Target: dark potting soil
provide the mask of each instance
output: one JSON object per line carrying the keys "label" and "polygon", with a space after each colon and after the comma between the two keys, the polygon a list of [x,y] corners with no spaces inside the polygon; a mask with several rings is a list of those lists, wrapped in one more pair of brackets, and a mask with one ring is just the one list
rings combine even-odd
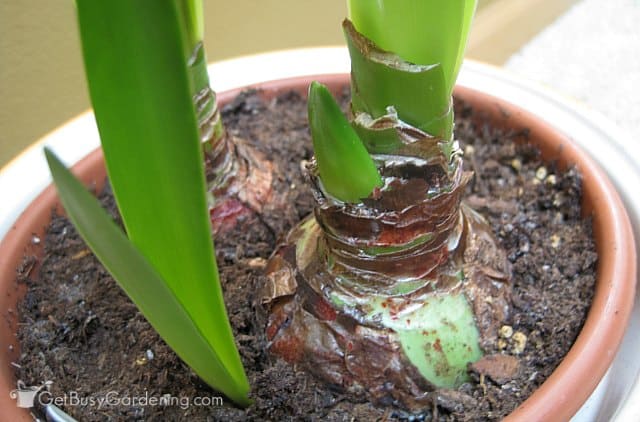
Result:
{"label": "dark potting soil", "polygon": [[[301,162],[311,157],[305,101],[292,92],[267,103],[246,92],[223,110],[228,129],[248,140],[281,166],[283,177],[277,180],[277,191],[291,190],[291,206],[276,215],[246,218],[231,232],[215,242],[229,316],[252,389],[253,405],[245,411],[234,408],[226,398],[220,406],[220,394],[207,387],[164,343],[85,246],[70,223],[64,217],[54,216],[45,241],[46,252],[39,278],[21,277],[30,289],[19,309],[21,322],[19,336],[22,352],[16,377],[31,386],[50,380],[51,397],[68,398],[63,410],[82,421],[129,420],[373,420],[403,418],[414,420],[495,420],[507,415],[548,377],[572,345],[582,325],[591,302],[595,278],[596,255],[589,220],[580,219],[581,181],[577,171],[558,172],[553,165],[540,163],[536,149],[516,142],[526,140],[526,133],[505,133],[490,127],[474,127],[468,118],[473,111],[458,103],[456,134],[465,152],[466,164],[476,174],[468,189],[467,201],[488,218],[514,266],[514,313],[501,332],[500,350],[489,350],[511,369],[500,372],[489,363],[476,365],[471,381],[456,390],[433,393],[434,404],[418,416],[409,416],[393,408],[377,408],[360,399],[356,400],[330,390],[303,372],[265,355],[265,340],[252,303],[265,263],[274,247],[275,239],[312,210],[312,198],[301,173]],[[114,201],[107,189],[101,196],[104,205],[116,216]],[[164,396],[166,405],[150,405]],[[99,399],[110,399],[100,407]]]}

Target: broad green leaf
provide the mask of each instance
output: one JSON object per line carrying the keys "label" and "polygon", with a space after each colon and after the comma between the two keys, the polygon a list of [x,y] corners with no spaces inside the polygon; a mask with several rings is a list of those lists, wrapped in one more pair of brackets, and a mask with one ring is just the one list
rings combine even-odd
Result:
{"label": "broad green leaf", "polygon": [[181,5],[175,0],[77,0],[77,6],[83,52],[90,94],[94,108],[111,183],[129,238],[171,289],[234,380],[236,391],[247,391],[248,385],[226,314],[216,266],[205,197],[205,184],[202,154],[192,96],[194,90],[185,59],[190,52],[185,51],[187,25],[183,24]]}
{"label": "broad green leaf", "polygon": [[50,150],[45,149],[45,154],[61,200],[73,224],[105,267],[167,343],[193,370],[209,384],[225,394],[237,403],[243,405],[249,405],[247,397],[248,387],[237,384],[207,340],[193,321],[181,302],[166,284],[162,277],[116,225],[96,200],[69,171]]}
{"label": "broad green leaf", "polygon": [[372,159],[359,138],[357,134],[343,114],[332,95],[325,86],[313,81],[309,89],[308,109],[310,130],[312,137],[315,155],[324,189],[333,196],[344,202],[358,202],[371,194],[374,188],[382,186],[382,180]]}

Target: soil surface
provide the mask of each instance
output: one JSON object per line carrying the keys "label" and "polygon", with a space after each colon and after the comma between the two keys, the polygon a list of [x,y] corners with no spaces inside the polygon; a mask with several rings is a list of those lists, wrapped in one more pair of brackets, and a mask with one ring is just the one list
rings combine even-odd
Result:
{"label": "soil surface", "polygon": [[[514,266],[513,316],[501,332],[500,350],[487,351],[492,357],[471,367],[473,381],[456,390],[433,393],[433,404],[420,415],[408,415],[394,408],[377,408],[328,389],[308,375],[265,355],[265,342],[261,325],[257,320],[253,300],[266,260],[274,248],[275,239],[312,210],[313,200],[301,173],[301,162],[311,157],[305,101],[296,94],[288,94],[266,103],[252,93],[244,93],[222,111],[228,129],[252,143],[282,168],[283,179],[277,181],[277,190],[291,189],[293,201],[280,214],[249,217],[215,243],[228,311],[252,389],[253,405],[247,410],[234,409],[229,401],[202,383],[164,343],[93,256],[66,218],[54,216],[46,238],[46,253],[39,278],[20,277],[30,288],[20,308],[21,327],[19,334],[22,353],[16,377],[31,386],[50,380],[51,397],[67,398],[68,405],[60,407],[80,421],[133,420],[381,420],[398,418],[412,420],[494,420],[506,416],[548,377],[572,345],[584,321],[594,291],[596,257],[590,221],[580,219],[581,180],[576,170],[557,172],[554,166],[540,163],[537,151],[526,144],[526,133],[505,133],[490,127],[473,127],[468,118],[473,111],[458,103],[456,133],[465,152],[466,164],[476,175],[468,188],[467,201],[488,218]],[[117,219],[114,202],[107,188],[100,198]],[[165,396],[165,406],[152,406],[147,404]],[[108,398],[110,402],[100,407],[97,400]]]}

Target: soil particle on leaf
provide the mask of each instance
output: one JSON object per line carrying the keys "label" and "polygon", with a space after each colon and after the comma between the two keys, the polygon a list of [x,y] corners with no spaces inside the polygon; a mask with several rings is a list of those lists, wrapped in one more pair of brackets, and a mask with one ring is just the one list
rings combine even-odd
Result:
{"label": "soil particle on leaf", "polygon": [[[24,266],[21,279],[30,288],[19,308],[21,356],[16,376],[30,386],[51,380],[51,397],[77,396],[97,400],[111,394],[122,399],[100,408],[96,405],[62,406],[65,411],[81,421],[134,420],[388,420],[496,420],[510,413],[548,377],[572,345],[584,321],[594,291],[596,258],[589,219],[580,219],[581,178],[575,169],[560,171],[551,163],[541,163],[536,150],[526,144],[527,133],[504,133],[488,126],[474,127],[469,118],[473,111],[458,102],[456,134],[465,152],[466,166],[476,173],[467,193],[467,201],[488,219],[508,254],[514,270],[513,316],[502,330],[498,350],[487,350],[485,361],[494,360],[493,364],[471,367],[472,381],[457,389],[432,392],[433,404],[418,415],[409,415],[395,408],[375,408],[362,398],[347,397],[317,382],[312,377],[266,355],[263,328],[254,305],[263,269],[278,237],[312,211],[313,199],[300,170],[302,160],[309,160],[312,154],[306,119],[306,103],[298,94],[288,93],[266,103],[253,92],[243,93],[222,111],[228,129],[254,145],[281,168],[282,177],[275,181],[276,192],[293,191],[291,204],[276,215],[249,216],[223,237],[214,240],[229,317],[252,390],[253,405],[245,410],[235,409],[225,397],[224,405],[198,406],[194,402],[195,397],[221,397],[197,378],[164,343],[93,256],[65,217],[54,216],[48,231],[40,274],[37,278]],[[174,401],[162,406],[129,405],[124,398],[145,397],[174,397]],[[100,198],[117,220],[113,198],[107,188]]]}

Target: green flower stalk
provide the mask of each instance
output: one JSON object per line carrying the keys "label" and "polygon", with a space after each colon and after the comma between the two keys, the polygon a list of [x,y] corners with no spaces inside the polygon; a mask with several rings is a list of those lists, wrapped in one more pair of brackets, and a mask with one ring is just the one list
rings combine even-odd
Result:
{"label": "green flower stalk", "polygon": [[[363,41],[358,39],[357,31],[373,43],[378,51],[369,59],[391,62],[391,66],[383,67],[389,71],[395,68],[408,70],[387,78],[375,77],[371,82],[382,83],[384,87],[372,89],[358,69],[363,63],[353,60],[354,72],[353,95],[357,100],[361,93],[390,92],[395,98],[374,98],[364,104],[372,108],[374,118],[381,116],[375,108],[395,104],[400,119],[434,136],[449,140],[452,135],[453,113],[451,103],[452,90],[461,64],[472,17],[478,0],[453,0],[445,2],[404,0],[385,0],[373,2],[366,0],[348,0],[349,13],[356,30],[351,30],[349,22],[345,23],[345,31],[352,59],[359,58],[358,49],[354,44]],[[405,83],[403,79],[412,77],[416,73],[429,73],[429,77],[420,85],[411,82]],[[428,104],[403,104],[403,101],[422,100]],[[412,92],[402,92],[401,87],[416,90]],[[354,107],[360,108],[360,101],[354,101]]]}
{"label": "green flower stalk", "polygon": [[406,62],[427,66],[432,65],[441,67],[444,80],[443,90],[451,95],[462,61],[471,23],[477,4],[477,0],[426,1],[420,0],[382,0],[373,2],[369,0],[348,0],[349,15],[357,30],[373,42],[381,49],[394,52]]}
{"label": "green flower stalk", "polygon": [[428,392],[441,388],[456,388],[466,381],[468,364],[482,358],[483,350],[497,342],[497,330],[510,313],[510,264],[483,218],[461,201],[471,174],[463,170],[461,153],[453,137],[452,90],[460,65],[476,0],[350,0],[349,9],[353,22],[346,20],[343,25],[351,60],[351,131],[330,94],[315,82],[309,92],[309,118],[316,159],[308,169],[316,204],[313,215],[293,230],[272,257],[262,298],[269,315],[266,331],[270,351],[290,362],[302,365],[329,383],[352,393],[366,391],[374,402],[395,403],[411,411],[423,409],[431,400]]}
{"label": "green flower stalk", "polygon": [[183,41],[185,44],[184,51],[191,52],[193,51],[196,45],[202,43],[204,36],[204,25],[203,4],[202,0],[180,0],[179,3],[181,17],[185,27]]}
{"label": "green flower stalk", "polygon": [[400,120],[448,143],[452,142],[453,126],[453,109],[451,99],[452,92],[462,60],[472,17],[478,0],[425,1],[403,0],[384,0],[373,2],[366,0],[351,0],[347,2],[352,23],[346,20],[343,26],[352,61],[352,104],[355,113],[366,112],[375,120],[385,115],[387,107],[393,106]]}
{"label": "green flower stalk", "polygon": [[230,170],[231,159],[228,148],[226,148],[224,127],[217,104],[216,94],[211,88],[207,68],[206,54],[203,43],[204,32],[203,11],[203,5],[201,0],[178,0],[180,21],[185,35],[182,39],[184,50],[186,54],[184,59],[187,64],[191,80],[191,90],[197,116],[201,139],[205,152],[216,151],[216,155],[224,155],[225,168],[218,171]]}
{"label": "green flower stalk", "polygon": [[355,114],[366,113],[375,119],[388,115],[388,107],[393,106],[400,120],[430,134],[448,140],[452,137],[452,121],[451,92],[446,89],[444,70],[439,64],[423,65],[406,62],[397,55],[382,50],[356,30],[351,21],[346,20],[343,25],[352,61],[352,107]]}
{"label": "green flower stalk", "polygon": [[205,49],[203,44],[204,28],[203,7],[202,0],[178,0],[180,20],[185,35],[182,39],[185,53],[185,58],[191,79],[192,97],[196,110],[199,131],[206,162],[207,195],[210,217],[214,233],[219,235],[227,232],[235,226],[239,217],[254,213],[260,214],[268,207],[284,203],[286,198],[272,196],[272,184],[274,169],[271,162],[258,151],[241,139],[233,136],[225,130],[220,111],[218,107],[216,94],[210,86]]}

